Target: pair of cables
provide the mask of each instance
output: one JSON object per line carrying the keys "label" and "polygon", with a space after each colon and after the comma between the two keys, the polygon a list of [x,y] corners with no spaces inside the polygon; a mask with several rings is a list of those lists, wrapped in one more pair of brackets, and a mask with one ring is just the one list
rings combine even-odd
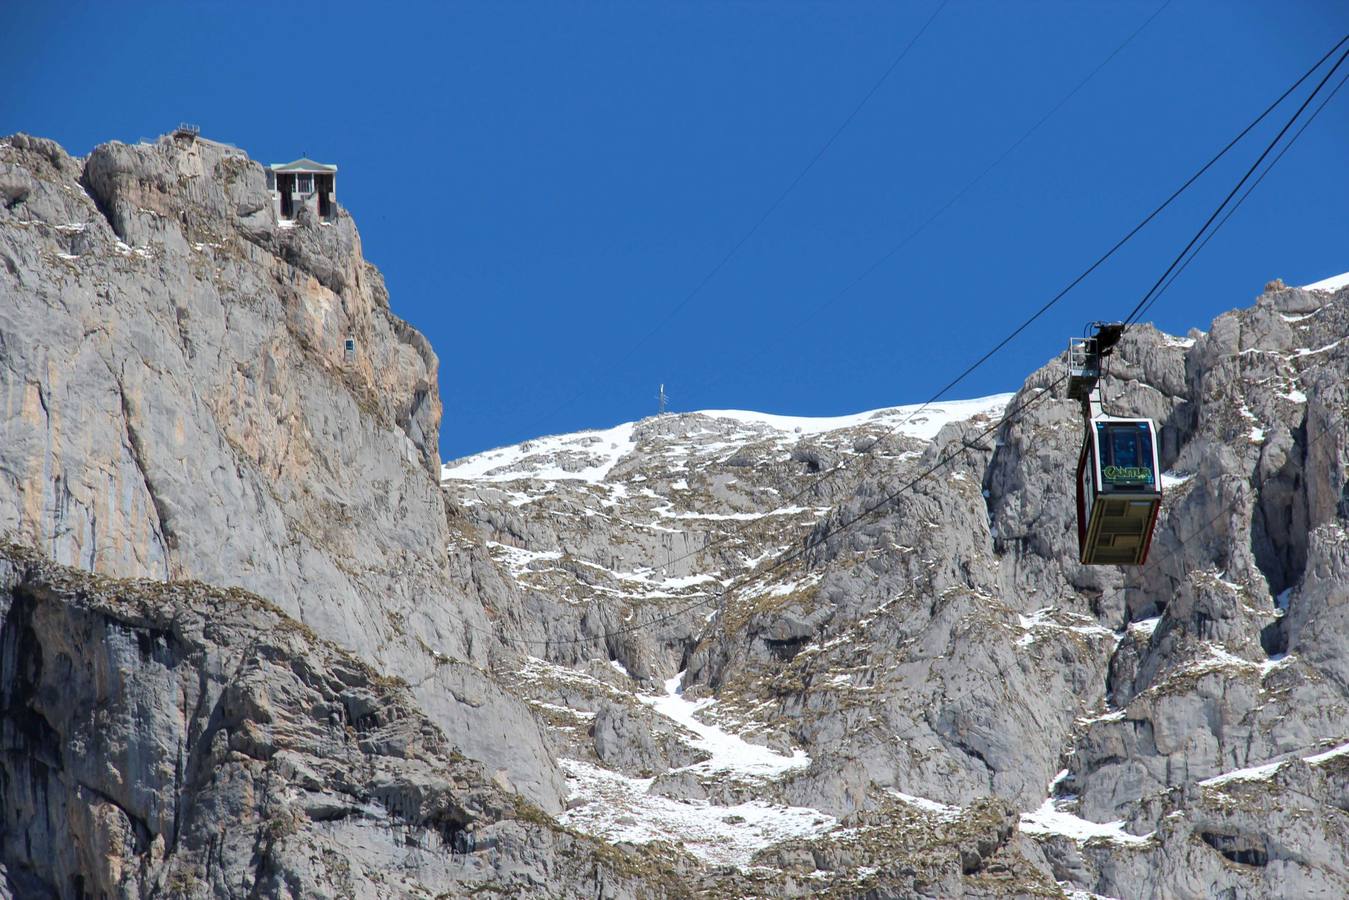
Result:
{"label": "pair of cables", "polygon": [[[1320,94],[1349,56],[1349,50],[1340,51],[1349,40],[1348,33],[1188,179],[1075,278],[923,404],[870,443],[858,457],[866,461],[871,451],[931,406],[1001,350],[1084,281],[1205,174],[1339,52],[1339,57],[1234,187],[1124,320],[1128,326],[1137,323],[1138,317],[1148,310],[1286,153],[1345,82],[1339,82],[1235,203],[1237,195]],[[543,647],[606,641],[659,625],[711,604],[724,605],[727,597],[769,577],[803,556],[809,548],[860,523],[941,470],[970,448],[967,443],[945,454],[914,477],[858,513],[827,528],[812,543],[785,554],[767,568],[754,571],[726,586],[723,590],[632,625],[584,637],[535,640],[505,637],[493,631],[485,632],[509,645]],[[976,441],[1017,420],[1024,411],[1052,394],[1052,389],[1066,380],[1066,375],[1014,407],[976,436]],[[745,536],[749,526],[737,527],[695,550],[667,559],[666,566],[700,555],[717,546]],[[796,492],[778,508],[787,507],[854,463],[851,459],[834,467]],[[466,624],[472,631],[485,631]]]}

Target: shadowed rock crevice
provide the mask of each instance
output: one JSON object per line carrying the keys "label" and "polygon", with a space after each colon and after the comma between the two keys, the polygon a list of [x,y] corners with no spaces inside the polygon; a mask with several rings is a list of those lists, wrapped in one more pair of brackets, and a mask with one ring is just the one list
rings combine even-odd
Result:
{"label": "shadowed rock crevice", "polygon": [[97,211],[103,218],[116,236],[126,242],[127,236],[124,230],[119,230],[119,224],[109,203],[109,196],[97,189],[89,177],[87,164],[80,175],[78,182],[86,194],[92,201]]}
{"label": "shadowed rock crevice", "polygon": [[778,660],[784,662],[789,661],[797,655],[809,640],[809,636],[801,636],[792,638],[778,639],[765,638],[764,643],[769,652]]}
{"label": "shadowed rock crevice", "polygon": [[30,593],[22,591],[10,595],[0,632],[0,753],[4,754],[0,770],[0,808],[4,816],[4,827],[0,842],[0,853],[10,878],[10,888],[37,896],[59,896],[60,875],[41,848],[51,846],[61,823],[52,821],[51,794],[60,792],[52,783],[63,769],[64,744],[61,737],[40,711],[39,692],[44,674],[44,653],[32,620],[37,601]]}
{"label": "shadowed rock crevice", "polygon": [[0,642],[0,733],[3,737],[5,753],[29,760],[44,771],[62,768],[62,746],[60,737],[40,711],[38,691],[44,677],[44,659],[43,646],[34,629],[32,619],[37,600],[30,592],[16,591],[5,613]]}
{"label": "shadowed rock crevice", "polygon": [[161,577],[168,578],[172,568],[169,553],[177,548],[178,543],[170,527],[168,510],[162,497],[156,492],[148,464],[146,448],[134,424],[135,415],[124,388],[119,379],[118,388],[125,438],[125,445],[136,467],[147,495],[152,503],[155,514],[153,525],[156,537],[163,549],[165,569]]}
{"label": "shadowed rock crevice", "polygon": [[1204,831],[1200,833],[1200,838],[1208,845],[1216,850],[1225,858],[1237,864],[1255,867],[1263,867],[1269,865],[1269,855],[1263,839],[1244,836]]}
{"label": "shadowed rock crevice", "polygon": [[1301,579],[1306,560],[1309,523],[1303,472],[1307,461],[1305,419],[1298,427],[1273,437],[1262,448],[1257,487],[1259,501],[1253,510],[1251,543],[1257,566],[1265,577],[1272,595],[1277,595],[1293,586]]}

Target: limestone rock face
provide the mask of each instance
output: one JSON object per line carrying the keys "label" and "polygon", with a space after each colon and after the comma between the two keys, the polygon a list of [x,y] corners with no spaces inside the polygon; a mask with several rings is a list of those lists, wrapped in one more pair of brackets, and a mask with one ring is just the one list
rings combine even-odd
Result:
{"label": "limestone rock face", "polygon": [[1074,477],[1083,427],[1059,357],[1002,397],[815,420],[725,410],[669,415],[573,435],[551,436],[439,464],[435,354],[396,316],[350,220],[274,222],[259,168],[234,149],[199,139],[101,147],[77,161],[49,141],[15,135],[0,144],[0,526],[27,551],[5,551],[0,669],[4,873],[14,894],[367,896],[461,894],[651,896],[1340,896],[1348,893],[1343,774],[1349,752],[1349,293],[1272,288],[1182,339],[1144,325],[1127,330],[1102,381],[1108,412],[1157,421],[1166,494],[1148,565],[1131,569],[1078,564]]}
{"label": "limestone rock face", "polygon": [[462,752],[506,770],[512,783],[550,811],[560,809],[559,780],[529,711],[480,672],[489,664],[485,642],[470,640],[471,627],[489,633],[481,606],[465,601],[446,564],[447,524],[437,481],[439,415],[435,355],[423,337],[391,313],[381,277],[362,257],[354,223],[343,210],[334,222],[274,223],[261,167],[233,148],[200,139],[167,138],[151,145],[102,144],[82,163],[49,142],[17,135],[0,142],[0,182],[8,199],[0,213],[0,529],[59,562],[109,576],[197,580],[256,591],[323,636],[415,685],[419,700]]}

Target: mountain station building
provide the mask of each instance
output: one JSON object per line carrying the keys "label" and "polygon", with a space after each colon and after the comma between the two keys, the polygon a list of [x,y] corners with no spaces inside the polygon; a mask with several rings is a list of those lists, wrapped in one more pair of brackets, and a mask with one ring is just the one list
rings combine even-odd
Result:
{"label": "mountain station building", "polygon": [[308,206],[313,214],[323,220],[331,220],[336,216],[335,185],[336,166],[320,163],[305,157],[288,163],[271,165],[266,168],[267,185],[272,194],[275,213],[278,221],[295,220],[301,207]]}

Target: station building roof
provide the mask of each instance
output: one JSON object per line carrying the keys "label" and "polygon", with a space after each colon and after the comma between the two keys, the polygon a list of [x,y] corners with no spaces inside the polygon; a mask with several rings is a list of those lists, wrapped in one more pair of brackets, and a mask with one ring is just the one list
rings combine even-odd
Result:
{"label": "station building roof", "polygon": [[306,157],[301,158],[287,163],[274,163],[267,168],[275,173],[300,173],[333,174],[337,173],[337,166],[320,163]]}

